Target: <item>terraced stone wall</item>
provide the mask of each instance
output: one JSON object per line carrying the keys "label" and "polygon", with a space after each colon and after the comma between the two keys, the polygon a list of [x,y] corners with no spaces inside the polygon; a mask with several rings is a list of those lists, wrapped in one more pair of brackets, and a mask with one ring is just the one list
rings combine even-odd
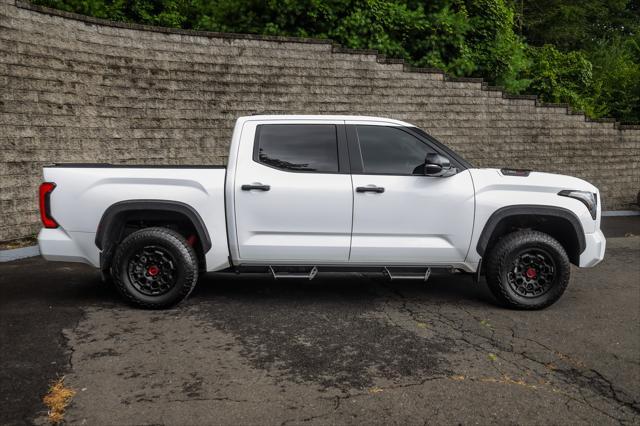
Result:
{"label": "terraced stone wall", "polygon": [[12,0],[0,0],[0,241],[34,234],[39,228],[36,197],[43,164],[55,162],[89,162],[187,164],[225,164],[234,121],[238,116],[257,113],[353,114],[383,116],[409,121],[428,131],[478,166],[510,166],[571,174],[589,180],[602,190],[605,209],[628,209],[640,187],[640,127],[620,126],[611,121],[593,122],[561,105],[541,105],[532,97],[511,97],[477,79],[450,79],[437,70],[412,68],[369,51],[348,51],[323,40],[273,38],[162,29],[108,22],[41,8]]}

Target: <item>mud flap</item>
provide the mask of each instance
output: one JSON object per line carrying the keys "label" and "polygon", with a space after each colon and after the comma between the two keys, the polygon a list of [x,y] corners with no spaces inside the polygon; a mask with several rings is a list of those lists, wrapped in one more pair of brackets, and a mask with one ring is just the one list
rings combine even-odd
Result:
{"label": "mud flap", "polygon": [[480,258],[476,272],[473,275],[473,281],[475,284],[479,283],[481,275],[482,259],[483,258]]}

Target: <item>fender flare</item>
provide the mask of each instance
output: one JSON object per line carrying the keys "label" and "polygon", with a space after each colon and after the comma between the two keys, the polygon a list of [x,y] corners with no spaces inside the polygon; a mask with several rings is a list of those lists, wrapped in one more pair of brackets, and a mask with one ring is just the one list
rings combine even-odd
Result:
{"label": "fender flare", "polygon": [[557,217],[568,220],[570,222],[577,237],[580,255],[585,250],[586,246],[585,236],[581,222],[573,212],[565,208],[553,206],[529,205],[514,205],[500,208],[493,213],[487,221],[481,233],[476,246],[476,250],[480,256],[483,256],[488,244],[495,229],[500,222],[504,219],[511,216],[532,215]]}
{"label": "fender flare", "polygon": [[168,211],[183,214],[191,221],[203,246],[203,250],[205,254],[211,249],[212,245],[211,239],[203,220],[196,210],[187,204],[181,202],[164,200],[143,199],[141,200],[128,200],[118,202],[108,207],[103,214],[98,226],[95,239],[95,243],[98,249],[103,250],[108,238],[118,225],[118,217],[121,213],[133,211],[149,210],[164,211]]}

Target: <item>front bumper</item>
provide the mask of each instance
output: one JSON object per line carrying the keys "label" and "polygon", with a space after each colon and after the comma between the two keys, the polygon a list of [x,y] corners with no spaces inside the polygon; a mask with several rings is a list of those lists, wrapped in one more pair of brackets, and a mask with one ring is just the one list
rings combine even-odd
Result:
{"label": "front bumper", "polygon": [[604,257],[606,246],[606,240],[601,230],[599,228],[595,233],[585,234],[585,239],[586,245],[585,250],[580,254],[579,265],[581,267],[593,267],[602,261]]}

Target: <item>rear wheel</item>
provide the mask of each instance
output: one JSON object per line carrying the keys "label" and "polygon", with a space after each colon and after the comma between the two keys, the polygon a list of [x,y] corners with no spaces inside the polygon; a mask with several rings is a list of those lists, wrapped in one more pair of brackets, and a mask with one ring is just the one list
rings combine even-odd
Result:
{"label": "rear wheel", "polygon": [[538,231],[526,230],[508,234],[493,247],[487,259],[487,282],[491,291],[501,304],[511,308],[520,309],[542,309],[556,302],[563,294],[568,284],[570,275],[570,262],[564,249],[560,243],[549,235]]}
{"label": "rear wheel", "polygon": [[143,229],[135,232],[126,237],[117,248],[115,254],[112,265],[111,275],[115,285],[121,295],[131,303],[137,306],[152,309],[165,308],[176,304],[186,298],[194,288],[198,277],[198,265],[197,256],[194,250],[180,234],[170,229],[157,227]]}

